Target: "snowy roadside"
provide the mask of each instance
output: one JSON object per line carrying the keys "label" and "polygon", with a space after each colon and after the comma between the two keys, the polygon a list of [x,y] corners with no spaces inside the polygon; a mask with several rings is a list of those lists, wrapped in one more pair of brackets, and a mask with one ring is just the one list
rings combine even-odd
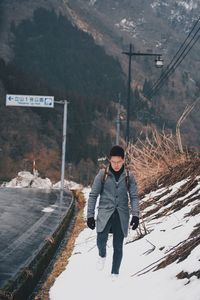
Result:
{"label": "snowy roadside", "polygon": [[[173,300],[200,300],[200,286],[199,282],[200,262],[200,247],[199,238],[200,232],[199,228],[200,224],[199,204],[200,186],[200,177],[196,177],[196,184],[191,183],[191,189],[186,192],[184,188],[191,179],[187,178],[167,187],[163,186],[157,190],[152,191],[141,199],[141,204],[144,204],[143,211],[146,226],[148,230],[148,234],[137,240],[137,232],[130,230],[124,246],[124,254],[120,272],[120,278],[115,282],[111,282],[110,273],[112,257],[112,236],[111,234],[108,243],[106,264],[104,270],[100,272],[96,268],[96,264],[98,256],[96,245],[96,232],[86,228],[81,232],[76,240],[74,249],[65,270],[60,275],[56,280],[49,293],[50,300],[63,300],[69,296],[75,300],[80,300],[84,299],[91,300],[105,299],[112,296],[115,300],[122,299],[126,296],[134,297],[138,297],[142,300],[169,300],[170,296]],[[60,189],[60,182],[53,184],[48,178],[44,179],[40,178],[38,174],[33,174],[23,171],[18,173],[18,176],[9,182],[2,185],[1,188],[29,188],[56,189]],[[196,237],[197,245],[193,250],[188,252],[186,258],[184,258],[185,253],[179,253],[181,242],[193,240],[193,234],[196,229]],[[165,257],[174,251],[178,253],[178,257],[170,263],[165,261]],[[65,181],[65,187],[71,189],[83,188],[74,182]],[[82,189],[87,200],[90,190],[89,188]],[[155,270],[159,263],[164,263],[165,267]],[[84,209],[84,213],[86,216],[87,201]],[[188,249],[183,248],[182,252]]]}
{"label": "snowy roadside", "polygon": [[[86,299],[91,300],[106,299],[111,296],[115,300],[122,299],[125,297],[138,297],[143,300],[147,299],[152,300],[169,300],[169,298],[176,300],[200,300],[200,287],[199,280],[195,275],[190,278],[177,279],[176,275],[183,271],[190,273],[200,270],[200,244],[195,248],[186,259],[178,263],[176,261],[156,271],[150,270],[150,267],[144,270],[146,273],[139,276],[132,276],[133,274],[162,259],[170,249],[183,240],[188,238],[189,235],[200,222],[200,215],[191,216],[186,218],[185,215],[190,212],[199,200],[195,201],[175,212],[155,219],[154,214],[145,219],[150,233],[137,241],[132,242],[136,237],[136,232],[130,230],[124,246],[124,255],[119,279],[115,282],[111,281],[110,274],[112,255],[112,237],[111,235],[108,244],[106,265],[103,271],[96,270],[96,263],[98,255],[96,245],[96,232],[86,228],[81,232],[76,241],[74,249],[66,268],[56,280],[49,293],[51,300],[64,300],[68,296],[73,297],[74,300],[79,300]],[[171,187],[166,189],[163,188],[147,195],[142,201],[147,201],[153,197],[163,194],[164,196],[159,199],[160,204],[167,197],[166,190],[169,189],[169,195],[175,194],[181,187],[185,181],[178,183]],[[89,189],[84,189],[85,198],[88,199]],[[151,208],[147,207],[146,212]],[[160,209],[164,209],[161,204]]]}
{"label": "snowy roadside", "polygon": [[[27,171],[22,171],[18,172],[17,176],[14,178],[9,182],[5,182],[1,184],[1,188],[7,187],[8,188],[31,188],[50,189],[59,189],[61,185],[60,181],[54,184],[53,184],[49,178],[41,178],[36,170],[34,174],[31,173]],[[76,182],[64,180],[64,188],[68,188],[70,190],[82,189],[82,185],[76,183]]]}

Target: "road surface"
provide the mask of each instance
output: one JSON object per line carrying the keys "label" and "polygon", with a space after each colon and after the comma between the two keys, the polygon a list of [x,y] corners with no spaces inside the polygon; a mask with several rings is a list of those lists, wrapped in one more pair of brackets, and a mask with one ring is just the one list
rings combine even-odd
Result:
{"label": "road surface", "polygon": [[8,280],[10,280],[16,275],[18,271],[30,262],[35,256],[41,248],[47,237],[51,236],[60,223],[67,211],[72,199],[71,193],[65,193],[62,202],[60,199],[60,194],[58,190],[52,190],[20,188],[0,188],[0,288],[4,287]]}

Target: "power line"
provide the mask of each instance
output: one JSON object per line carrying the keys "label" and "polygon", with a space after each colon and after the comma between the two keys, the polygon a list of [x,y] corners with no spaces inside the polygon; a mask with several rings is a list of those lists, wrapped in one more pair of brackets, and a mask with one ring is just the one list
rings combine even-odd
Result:
{"label": "power line", "polygon": [[[183,60],[192,48],[195,45],[199,38],[199,36],[197,37],[195,41],[194,40],[200,29],[200,27],[197,29],[193,36],[190,40],[186,46],[186,44],[190,37],[193,32],[198,24],[199,20],[200,22],[200,16],[197,21],[196,21],[188,35],[184,41],[179,48],[175,55],[172,59],[170,63],[168,65],[166,69],[159,78],[153,85],[149,91],[148,95],[147,93],[147,98],[151,98],[161,87],[169,76],[173,73]],[[191,45],[192,43],[192,46],[190,48],[189,46]],[[177,55],[178,57],[177,59],[176,60]],[[188,48],[189,47],[189,50],[187,50]],[[178,55],[180,53],[179,57]]]}
{"label": "power line", "polygon": [[[197,25],[200,19],[200,16],[197,21],[196,21],[194,25],[187,36],[184,41],[179,48],[175,55],[172,59],[170,63],[168,65],[166,69],[166,71],[167,73],[167,71],[170,67],[175,59],[182,49],[186,43],[192,33]],[[154,88],[161,78],[164,77],[165,73],[165,72],[163,72],[160,77],[153,85],[151,88],[151,89],[155,89]]]}
{"label": "power line", "polygon": [[[160,87],[161,84],[164,83],[164,80],[169,77],[170,73],[174,72],[177,67],[180,63],[179,62],[180,59],[182,63],[182,56],[184,56],[184,59],[186,55],[184,55],[185,52],[188,48],[193,41],[198,32],[199,32],[200,28],[196,31],[196,32],[192,39],[190,41],[187,45],[183,50],[179,56],[171,67],[168,66],[166,70],[157,81],[153,86],[148,96],[149,97],[151,98],[152,94],[155,94]],[[194,45],[198,39],[200,37],[197,37],[197,40],[191,45],[193,46],[188,49],[192,50],[191,49]],[[188,54],[189,51],[186,52]]]}
{"label": "power line", "polygon": [[[167,70],[166,74],[161,78],[152,91],[150,95],[150,98],[157,92],[166,81],[171,74],[175,71],[180,64],[190,51],[194,45],[195,45],[199,38],[199,35],[196,39],[196,40],[192,39],[189,44],[185,47],[181,54],[177,59],[173,65]],[[200,27],[195,34],[195,36],[200,31]],[[188,48],[191,43],[192,43],[192,45],[188,50]],[[194,40],[194,42],[192,41]]]}
{"label": "power line", "polygon": [[172,59],[168,66],[169,67],[173,62],[183,47],[186,43],[189,38],[194,30],[195,30],[195,28],[198,24],[199,20],[200,22],[200,17],[199,17],[193,26],[189,33],[180,47],[175,55]]}

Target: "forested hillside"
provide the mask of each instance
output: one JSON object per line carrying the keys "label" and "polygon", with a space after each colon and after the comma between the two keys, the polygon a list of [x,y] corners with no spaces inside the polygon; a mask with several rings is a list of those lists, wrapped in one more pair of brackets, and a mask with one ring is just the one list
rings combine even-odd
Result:
{"label": "forested hillside", "polygon": [[[106,55],[103,49],[95,44],[92,37],[73,26],[66,18],[51,11],[40,8],[35,11],[32,19],[25,20],[18,25],[13,23],[11,27],[13,59],[9,62],[5,62],[3,58],[0,59],[1,102],[0,119],[1,131],[0,135],[1,159],[1,168],[0,173],[1,179],[7,179],[22,167],[30,168],[32,160],[36,158],[36,166],[44,176],[58,177],[60,170],[60,157],[62,138],[62,114],[63,110],[60,105],[55,105],[55,109],[21,108],[5,107],[5,94],[54,95],[56,100],[66,99],[70,102],[68,114],[67,153],[66,152],[67,163],[70,163],[71,172],[78,180],[85,180],[89,175],[84,173],[88,167],[92,171],[95,167],[97,158],[105,154],[111,143],[115,141],[115,137],[111,129],[115,127],[116,110],[111,101],[117,102],[119,92],[123,95],[125,91],[125,83],[119,63],[110,56]],[[107,119],[111,121],[111,126],[102,121]]]}
{"label": "forested hillside", "polygon": [[[132,62],[132,73],[131,84],[132,92],[130,104],[130,138],[134,143],[138,137],[144,137],[146,128],[149,124],[161,129],[171,129],[175,132],[178,120],[186,107],[195,103],[195,107],[181,125],[181,133],[183,141],[188,147],[199,145],[199,102],[194,102],[198,99],[200,89],[199,78],[198,31],[199,26],[197,1],[166,2],[162,0],[156,1],[129,1],[121,2],[117,1],[47,0],[1,0],[0,7],[0,123],[1,127],[0,138],[0,179],[4,180],[14,176],[18,170],[25,168],[30,170],[32,161],[36,159],[36,166],[42,175],[58,179],[60,172],[60,165],[62,134],[62,107],[56,104],[54,109],[5,108],[5,93],[51,95],[57,100],[66,99],[70,102],[68,109],[67,148],[66,158],[67,175],[78,181],[90,182],[96,167],[98,157],[105,156],[111,144],[115,143],[117,107],[119,92],[121,96],[121,111],[122,115],[120,136],[121,142],[125,135],[126,117],[128,58],[122,51],[128,51],[131,42],[135,52],[161,53],[164,60],[164,69],[154,68],[154,60],[147,57],[133,57]],[[168,70],[168,66],[196,21],[196,41],[187,55],[182,58],[182,62],[169,78],[165,78],[163,86],[152,96],[149,94],[157,79]]]}
{"label": "forested hillside", "polygon": [[[200,64],[199,53],[200,6],[198,0],[185,0],[181,1],[165,0],[128,0],[122,1],[112,0],[108,1],[104,0],[69,0],[64,1],[66,8],[70,12],[74,22],[81,28],[91,33],[99,44],[103,45],[108,53],[117,56],[126,75],[128,71],[128,57],[122,54],[122,51],[128,51],[130,42],[133,46],[133,52],[148,53],[160,53],[164,62],[163,68],[159,69],[155,68],[153,58],[143,56],[139,57],[132,55],[132,70],[131,87],[135,94],[131,99],[132,106],[131,111],[132,126],[130,131],[130,135],[133,139],[139,123],[145,124],[152,122],[162,128],[170,127],[175,132],[177,122],[186,107],[194,103],[199,96],[200,86],[199,68]],[[200,131],[199,114],[199,101],[181,125],[181,132],[184,143],[188,146],[198,146],[200,142],[199,129]],[[149,103],[149,107],[143,101],[143,95],[147,96]],[[137,105],[132,103],[136,101]],[[151,107],[152,111],[148,109]]]}

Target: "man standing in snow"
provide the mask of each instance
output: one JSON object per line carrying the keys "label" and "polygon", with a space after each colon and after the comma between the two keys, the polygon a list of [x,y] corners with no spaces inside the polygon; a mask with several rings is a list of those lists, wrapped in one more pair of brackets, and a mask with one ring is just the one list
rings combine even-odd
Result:
{"label": "man standing in snow", "polygon": [[[132,218],[130,224],[135,231],[139,224],[139,202],[135,180],[132,174],[129,175],[124,165],[124,150],[121,146],[115,145],[110,151],[110,164],[107,170],[100,170],[95,179],[88,199],[87,220],[87,226],[93,230],[97,226],[97,245],[99,253],[99,259],[98,261],[99,269],[103,269],[106,257],[106,248],[109,232],[113,232],[113,258],[111,274],[113,278],[117,278],[119,273],[123,252],[123,239],[127,236],[129,223],[129,197],[130,201]],[[97,218],[95,222],[95,210],[97,199],[100,194]]]}

